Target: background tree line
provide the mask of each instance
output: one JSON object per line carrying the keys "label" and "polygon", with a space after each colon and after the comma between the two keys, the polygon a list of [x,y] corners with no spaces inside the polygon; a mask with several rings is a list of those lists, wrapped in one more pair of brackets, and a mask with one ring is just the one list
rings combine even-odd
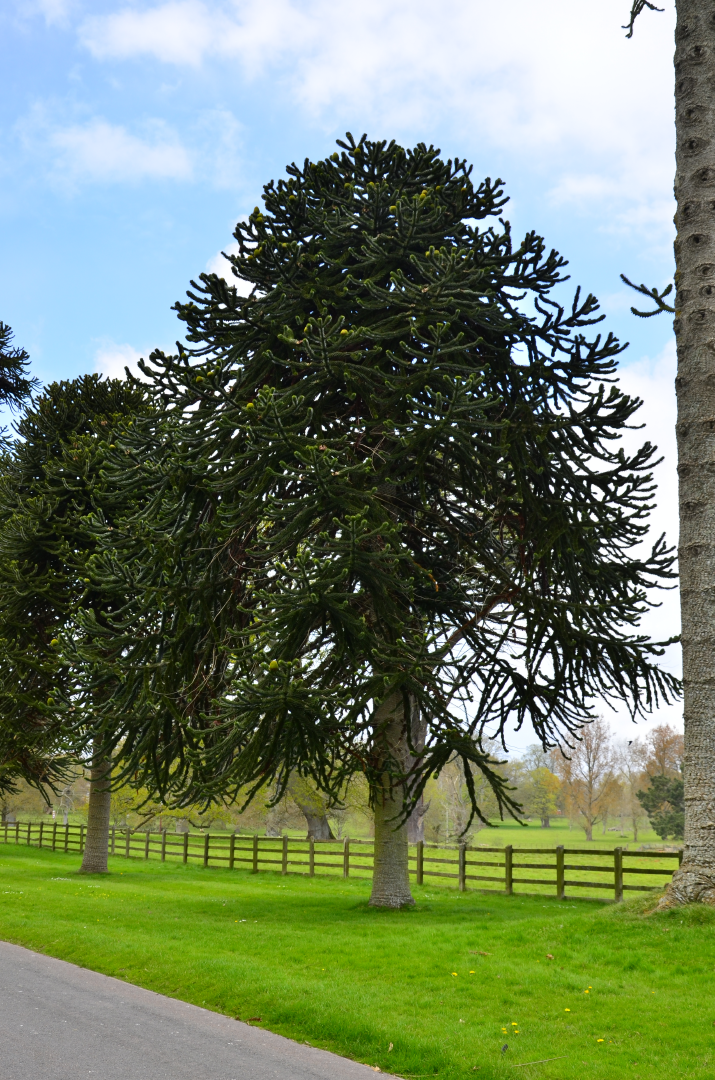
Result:
{"label": "background tree line", "polygon": [[[648,825],[664,840],[682,840],[684,823],[682,762],[684,737],[670,725],[656,725],[642,738],[616,740],[604,722],[599,720],[585,730],[583,739],[566,758],[558,749],[546,752],[536,743],[525,754],[513,757],[500,769],[529,821],[538,821],[542,828],[549,828],[553,818],[568,820],[569,828],[582,828],[590,841],[608,833],[631,835],[635,843]],[[296,801],[289,790],[275,805],[270,805],[272,792],[267,790],[242,811],[235,805],[171,807],[153,797],[147,789],[126,785],[111,793],[110,825],[120,828],[179,831],[191,828],[215,828],[275,835],[307,829],[308,836],[325,839],[369,835],[373,832],[368,792],[363,781],[353,781],[341,802],[329,808],[317,792],[305,788]],[[483,822],[469,824],[470,799],[459,763],[450,761],[436,779],[429,780],[419,814],[413,818],[409,840],[448,844],[464,842],[490,844],[489,829]],[[2,821],[24,815],[46,813],[63,822],[69,812],[86,818],[89,787],[87,778],[80,772],[47,803],[29,784],[21,783],[15,793],[0,796]],[[478,792],[486,817],[493,822],[499,820],[499,807],[487,789]],[[319,829],[305,812],[306,798],[314,799],[314,816],[321,821]]]}

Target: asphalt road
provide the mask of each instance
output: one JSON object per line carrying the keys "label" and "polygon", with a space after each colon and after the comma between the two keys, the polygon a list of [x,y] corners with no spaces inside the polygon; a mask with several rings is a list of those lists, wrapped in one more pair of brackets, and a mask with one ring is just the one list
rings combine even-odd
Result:
{"label": "asphalt road", "polygon": [[232,1019],[17,946],[0,941],[0,1080],[365,1080],[376,1073],[370,1068]]}

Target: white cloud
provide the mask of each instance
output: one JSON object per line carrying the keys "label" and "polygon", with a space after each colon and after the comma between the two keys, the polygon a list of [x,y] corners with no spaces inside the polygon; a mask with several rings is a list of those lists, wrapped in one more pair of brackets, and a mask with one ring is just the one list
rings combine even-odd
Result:
{"label": "white cloud", "polygon": [[126,58],[140,54],[150,55],[161,61],[184,65],[199,65],[209,50],[218,28],[216,19],[210,17],[210,12],[202,3],[191,0],[178,0],[144,11],[132,8],[105,16],[94,16],[86,20],[81,29],[80,35],[83,42],[97,58]]}
{"label": "white cloud", "polygon": [[39,15],[43,17],[47,25],[66,25],[77,6],[75,0],[20,0],[17,6],[20,15],[26,17]]}
{"label": "white cloud", "polygon": [[[642,16],[635,39],[626,42],[622,29],[624,0],[595,4],[553,0],[545,7],[530,0],[506,0],[498,6],[486,0],[449,0],[441,5],[425,0],[291,0],[225,0],[208,5],[200,0],[174,0],[148,8],[129,7],[87,20],[80,29],[81,40],[97,59],[117,61],[146,56],[166,64],[197,67],[227,61],[246,78],[270,77],[271,83],[312,115],[331,124],[378,128],[381,132],[444,129],[480,145],[489,144],[530,158],[530,169],[561,173],[552,197],[588,207],[614,195],[636,195],[636,202],[668,199],[672,175],[672,13]],[[667,220],[671,210],[657,207],[658,220]]]}
{"label": "white cloud", "polygon": [[173,132],[160,122],[156,121],[144,125],[145,138],[135,135],[122,126],[112,124],[100,117],[84,123],[57,128],[46,133],[46,141],[53,153],[55,174],[63,180],[78,184],[97,181],[112,182],[139,181],[145,179],[189,179],[192,173],[192,163],[189,153]]}
{"label": "white cloud", "polygon": [[133,375],[140,377],[141,373],[138,367],[138,361],[143,356],[147,356],[149,352],[141,353],[132,346],[127,344],[120,344],[107,340],[98,346],[95,353],[95,372],[109,379],[124,379],[126,375],[125,368],[129,369]]}

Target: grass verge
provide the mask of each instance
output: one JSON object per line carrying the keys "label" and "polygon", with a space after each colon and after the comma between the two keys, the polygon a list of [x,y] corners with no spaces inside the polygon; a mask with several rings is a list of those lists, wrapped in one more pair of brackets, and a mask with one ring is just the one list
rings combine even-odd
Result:
{"label": "grass verge", "polygon": [[715,1070],[715,999],[712,988],[715,959],[715,912],[698,907],[645,917],[642,899],[617,906],[539,898],[488,896],[427,887],[415,890],[417,908],[402,913],[370,910],[368,883],[261,875],[121,859],[113,859],[109,876],[78,876],[78,857],[0,844],[0,934],[1,938],[243,1020],[258,1016],[263,1027],[406,1077],[538,1077],[542,1080],[711,1078]]}

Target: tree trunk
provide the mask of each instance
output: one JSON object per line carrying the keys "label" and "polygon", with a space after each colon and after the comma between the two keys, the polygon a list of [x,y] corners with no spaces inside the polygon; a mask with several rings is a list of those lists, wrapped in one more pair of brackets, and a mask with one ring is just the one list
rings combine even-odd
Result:
{"label": "tree trunk", "polygon": [[326,815],[326,799],[309,785],[306,780],[295,773],[291,773],[286,789],[306,819],[308,828],[307,839],[320,840],[331,840],[335,839]]}
{"label": "tree trunk", "polygon": [[712,670],[715,651],[715,227],[715,44],[711,2],[704,0],[677,0],[675,71],[676,126],[676,313],[674,325],[677,343],[678,369],[676,378],[680,532],[679,557],[684,691],[685,765],[685,840],[683,864],[673,877],[661,906],[700,901],[715,904],[715,681]]}
{"label": "tree trunk", "polygon": [[407,821],[408,844],[413,845],[424,841],[424,817],[430,805],[426,804],[421,794],[416,804]]}
{"label": "tree trunk", "polygon": [[108,850],[111,795],[110,787],[111,777],[111,760],[105,759],[93,760],[90,776],[87,830],[85,848],[80,873],[106,873],[108,869]]}
{"label": "tree trunk", "polygon": [[393,694],[375,710],[375,740],[385,767],[379,787],[373,792],[375,825],[373,881],[370,906],[400,908],[414,904],[410,889],[408,867],[408,834],[407,823],[399,823],[405,792],[399,776],[409,766],[410,752],[405,730],[404,706],[402,694]]}
{"label": "tree trunk", "polygon": [[550,828],[550,816],[541,816],[541,824],[542,828]]}
{"label": "tree trunk", "polygon": [[584,827],[585,832],[587,841],[592,841],[593,837],[593,824],[590,820],[586,820]]}
{"label": "tree trunk", "polygon": [[[424,817],[430,805],[425,803],[423,794],[421,794],[414,807],[407,821],[408,844],[416,844],[424,841]],[[424,749],[427,727],[426,722],[421,715],[418,704],[413,701],[411,709],[411,734],[413,747],[418,754]]]}

